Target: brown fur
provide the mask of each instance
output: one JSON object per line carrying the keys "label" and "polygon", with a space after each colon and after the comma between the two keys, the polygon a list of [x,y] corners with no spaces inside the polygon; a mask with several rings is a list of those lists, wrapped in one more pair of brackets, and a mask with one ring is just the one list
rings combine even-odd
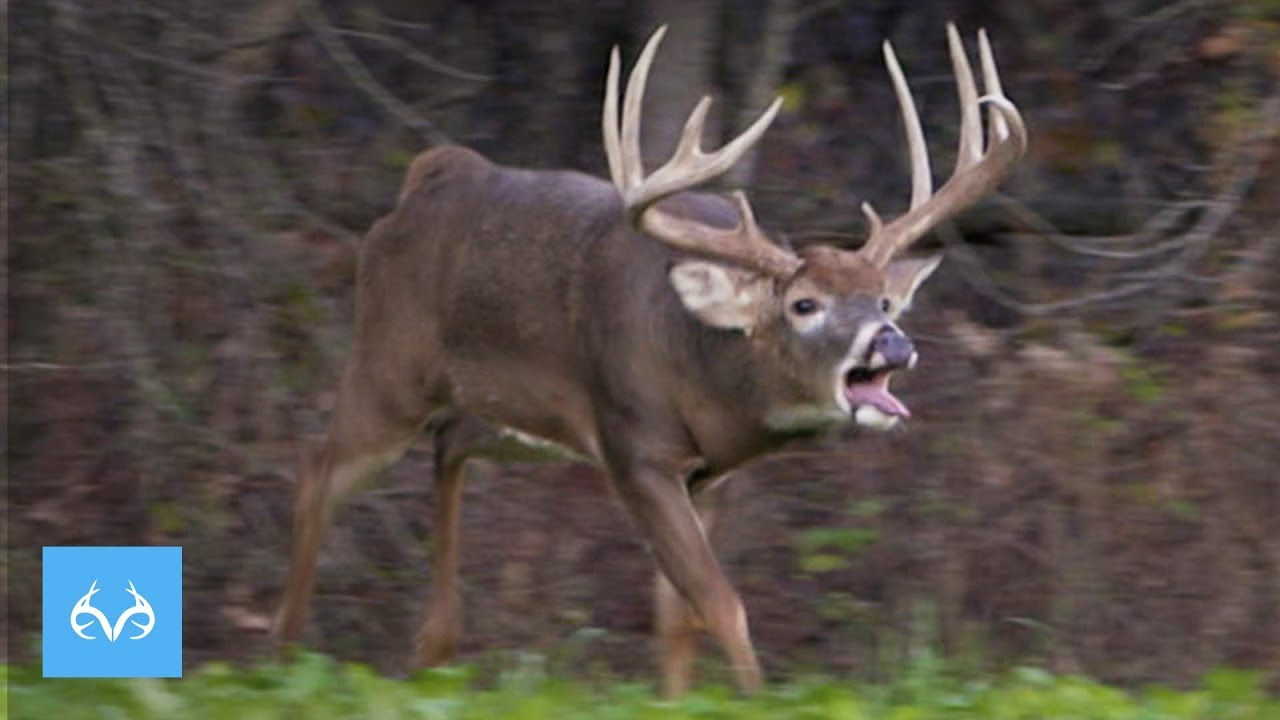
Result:
{"label": "brown fur", "polygon": [[873,296],[883,293],[885,286],[883,272],[860,255],[827,246],[811,246],[801,250],[799,254],[805,263],[799,274],[827,292],[839,295],[849,295],[860,292]]}
{"label": "brown fur", "polygon": [[[727,653],[740,687],[753,691],[762,680],[740,599],[714,558],[686,487],[694,468],[717,476],[768,450],[782,439],[767,423],[771,413],[811,402],[831,403],[831,365],[864,322],[882,322],[875,299],[884,289],[884,275],[858,257],[829,247],[804,250],[805,267],[791,283],[752,285],[774,290],[751,307],[760,322],[751,334],[707,327],[685,309],[667,277],[673,265],[691,259],[631,229],[613,187],[604,181],[574,172],[535,172],[500,167],[464,148],[446,147],[424,153],[411,163],[395,209],[375,224],[360,247],[354,342],[326,438],[307,454],[299,470],[294,549],[278,631],[286,642],[301,637],[319,545],[338,502],[398,457],[425,426],[435,434],[437,499],[432,594],[415,657],[422,665],[449,662],[455,653],[462,615],[457,588],[457,514],[461,468],[470,456],[508,457],[516,450],[494,428],[516,430],[556,444],[606,469],[670,583],[659,604],[668,691],[687,687],[694,617],[698,617]],[[782,292],[809,285],[825,292],[832,304],[830,329],[816,337],[799,337],[788,329]],[[732,206],[718,197],[685,193],[665,202],[670,211],[722,227],[737,221]],[[677,613],[671,587],[692,606]]]}

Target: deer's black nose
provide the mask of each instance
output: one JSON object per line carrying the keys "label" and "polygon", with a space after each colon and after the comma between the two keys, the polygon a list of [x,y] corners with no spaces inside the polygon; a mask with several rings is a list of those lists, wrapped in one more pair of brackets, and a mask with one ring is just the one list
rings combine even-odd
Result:
{"label": "deer's black nose", "polygon": [[872,359],[877,353],[883,356],[885,367],[892,368],[902,368],[909,367],[912,363],[915,352],[913,344],[907,336],[892,326],[886,325],[877,333],[872,342],[871,351]]}

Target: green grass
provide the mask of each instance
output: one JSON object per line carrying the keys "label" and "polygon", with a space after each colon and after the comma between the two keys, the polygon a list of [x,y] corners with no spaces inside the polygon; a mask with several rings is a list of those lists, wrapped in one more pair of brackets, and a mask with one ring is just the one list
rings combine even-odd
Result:
{"label": "green grass", "polygon": [[340,664],[320,655],[306,655],[288,666],[264,665],[241,670],[221,663],[204,666],[180,680],[120,679],[42,679],[37,667],[2,667],[10,717],[23,720],[152,719],[268,720],[281,719],[453,720],[497,718],[523,720],[724,718],[736,720],[817,719],[878,720],[972,719],[995,720],[1275,720],[1280,717],[1280,699],[1266,695],[1259,673],[1234,670],[1213,671],[1196,689],[1180,691],[1163,688],[1123,691],[1076,676],[1059,677],[1029,667],[986,681],[957,679],[932,670],[910,670],[891,685],[866,685],[829,679],[801,679],[771,686],[760,696],[744,700],[723,686],[704,687],[676,701],[661,701],[647,684],[628,682],[594,685],[546,676],[538,663],[523,664],[482,682],[466,667],[425,671],[406,679],[389,679],[360,664]]}

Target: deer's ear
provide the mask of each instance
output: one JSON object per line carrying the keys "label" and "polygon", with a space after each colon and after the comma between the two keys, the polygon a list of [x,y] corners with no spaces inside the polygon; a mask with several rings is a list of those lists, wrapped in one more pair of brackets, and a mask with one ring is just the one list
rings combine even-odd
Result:
{"label": "deer's ear", "polygon": [[687,310],[705,324],[722,329],[733,329],[749,332],[759,321],[770,300],[772,282],[758,274],[704,261],[687,261],[676,264],[669,273],[670,282]]}
{"label": "deer's ear", "polygon": [[891,305],[889,315],[895,319],[909,308],[916,290],[937,268],[942,258],[942,253],[920,258],[904,258],[891,261],[885,269],[886,293]]}

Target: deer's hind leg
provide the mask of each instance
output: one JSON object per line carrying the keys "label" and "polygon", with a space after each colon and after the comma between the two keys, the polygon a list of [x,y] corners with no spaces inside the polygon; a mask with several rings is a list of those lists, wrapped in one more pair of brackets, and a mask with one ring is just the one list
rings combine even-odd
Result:
{"label": "deer's hind leg", "polygon": [[433,527],[431,588],[426,613],[415,643],[413,661],[414,667],[428,667],[450,663],[455,659],[462,626],[461,596],[458,590],[460,531],[460,508],[466,461],[472,458],[485,458],[499,462],[508,461],[539,462],[583,459],[571,451],[509,430],[500,430],[471,414],[453,411],[435,427],[435,519]]}
{"label": "deer's hind leg", "polygon": [[277,640],[286,645],[298,642],[303,634],[311,592],[313,588],[318,554],[337,506],[359,488],[364,487],[403,455],[423,426],[426,409],[417,405],[410,406],[383,389],[386,383],[374,373],[365,372],[360,363],[351,363],[341,379],[334,411],[325,438],[317,443],[306,443],[302,450],[297,478],[291,553],[284,597],[276,622],[275,632]]}

